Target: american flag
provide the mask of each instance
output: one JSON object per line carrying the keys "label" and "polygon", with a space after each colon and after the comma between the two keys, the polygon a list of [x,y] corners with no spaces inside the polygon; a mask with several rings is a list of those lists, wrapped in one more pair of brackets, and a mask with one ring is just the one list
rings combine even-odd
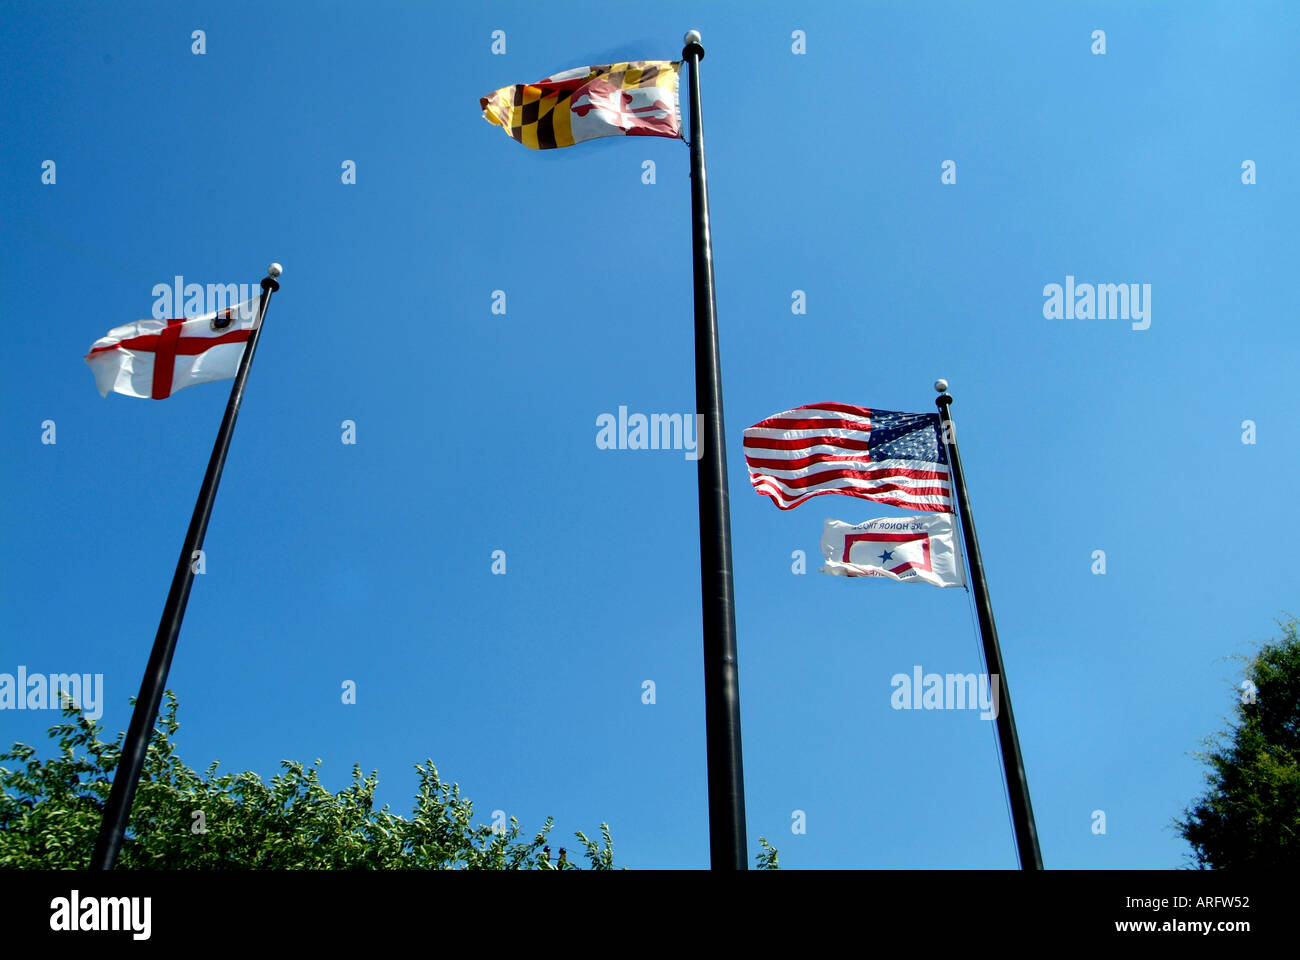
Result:
{"label": "american flag", "polygon": [[758,494],[769,496],[780,509],[788,510],[817,495],[836,493],[859,497],[913,510],[953,513],[951,478],[938,414],[903,413],[835,403],[819,403],[796,408],[770,416],[744,431],[744,449],[752,483]]}

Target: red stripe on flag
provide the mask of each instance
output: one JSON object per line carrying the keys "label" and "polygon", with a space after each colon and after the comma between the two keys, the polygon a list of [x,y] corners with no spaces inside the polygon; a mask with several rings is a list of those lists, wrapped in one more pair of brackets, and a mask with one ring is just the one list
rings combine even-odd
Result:
{"label": "red stripe on flag", "polygon": [[777,416],[762,420],[749,429],[762,428],[788,430],[827,429],[846,429],[869,434],[872,425],[860,421],[825,418],[814,418],[806,419]]}
{"label": "red stripe on flag", "polygon": [[870,418],[872,414],[872,409],[835,402],[820,403],[805,405],[789,412],[795,412],[799,410],[824,410],[855,415]]}
{"label": "red stripe on flag", "polygon": [[823,462],[856,463],[868,466],[873,462],[869,455],[854,455],[847,453],[819,453],[803,457],[784,459],[761,458],[746,454],[746,463],[753,470],[771,469],[798,470]]}
{"label": "red stripe on flag", "polygon": [[849,487],[814,491],[796,498],[790,498],[756,483],[755,488],[760,495],[768,496],[780,510],[789,510],[816,496],[832,494],[849,495],[911,510],[928,512],[953,513],[952,504],[933,504],[919,503],[886,496],[875,496],[871,492]]}
{"label": "red stripe on flag", "polygon": [[170,396],[174,373],[175,361],[183,320],[168,320],[168,325],[156,338],[151,398],[156,399],[164,399]]}
{"label": "red stripe on flag", "polygon": [[[246,328],[229,332],[218,337],[180,337],[176,339],[175,355],[188,356],[200,354],[213,347],[221,344],[248,341],[251,331]],[[147,334],[125,339],[113,345],[94,347],[87,357],[122,348],[151,352],[155,351],[160,338],[160,334]],[[184,320],[168,320],[169,324],[181,324]]]}
{"label": "red stripe on flag", "polygon": [[[882,474],[872,471],[832,470],[797,478],[767,477],[765,478],[788,489],[796,490],[821,485],[838,480],[860,480],[869,481],[892,477],[905,478],[907,471],[892,471]],[[900,484],[890,483],[875,483],[871,487],[859,489],[878,490],[895,490],[919,496],[949,496],[948,488],[944,485],[934,486],[911,485],[904,482]]]}
{"label": "red stripe on flag", "polygon": [[[845,476],[860,479],[875,479],[896,477],[920,480],[936,480],[946,484],[951,479],[947,472],[898,467],[894,468],[886,467],[864,470],[855,470],[849,467],[845,467],[838,470],[828,470],[806,475],[801,479],[805,481],[819,482],[824,479]],[[797,470],[803,468],[793,465],[794,461],[761,461],[747,457],[746,461],[752,472],[756,472],[762,469]],[[759,474],[782,483],[793,484],[794,480],[799,478],[788,478],[767,474]],[[844,463],[845,458],[827,457],[831,462]]]}
{"label": "red stripe on flag", "polygon": [[818,445],[834,446],[850,450],[869,451],[869,441],[830,436],[819,436],[790,439],[744,436],[744,446],[764,449],[785,450],[797,450]]}

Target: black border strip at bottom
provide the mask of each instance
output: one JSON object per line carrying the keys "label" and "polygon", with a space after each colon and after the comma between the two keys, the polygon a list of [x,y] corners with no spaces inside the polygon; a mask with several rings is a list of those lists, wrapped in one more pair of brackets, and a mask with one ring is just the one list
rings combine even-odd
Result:
{"label": "black border strip at bottom", "polygon": [[[191,944],[244,936],[336,946],[352,941],[372,946],[408,941],[413,929],[438,939],[538,937],[538,943],[597,945],[586,938],[598,931],[624,931],[636,937],[692,936],[694,930],[743,939],[787,934],[809,945],[841,939],[847,927],[861,944],[896,942],[928,947],[948,943],[986,949],[992,936],[1002,943],[1118,942],[1126,940],[1179,944],[1195,939],[1231,949],[1261,936],[1271,940],[1294,930],[1285,878],[1261,874],[1184,871],[1047,871],[1035,874],[1006,871],[752,871],[744,875],[691,871],[566,872],[553,878],[548,873],[358,872],[93,873],[0,871],[0,929],[7,945],[37,941]],[[86,931],[90,925],[126,928]]]}

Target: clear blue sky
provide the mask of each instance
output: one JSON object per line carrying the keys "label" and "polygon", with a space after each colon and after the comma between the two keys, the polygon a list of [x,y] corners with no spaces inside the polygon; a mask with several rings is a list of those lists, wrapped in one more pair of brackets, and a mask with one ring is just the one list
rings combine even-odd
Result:
{"label": "clear blue sky", "polygon": [[[750,490],[740,445],[743,428],[780,410],[821,400],[929,412],[936,376],[949,379],[1047,866],[1178,867],[1188,850],[1169,825],[1204,782],[1192,750],[1231,713],[1239,654],[1275,633],[1274,618],[1296,608],[1294,479],[1300,459],[1290,397],[1295,358],[1297,8],[1291,4],[620,5],[579,1],[558,9],[529,4],[5,4],[0,20],[3,96],[0,297],[7,351],[0,430],[0,671],[103,673],[109,731],[124,730],[229,385],[199,385],[162,402],[98,395],[82,355],[107,329],[151,314],[154,284],[256,282],[271,259],[286,266],[257,357],[169,683],[181,699],[180,753],[191,765],[274,774],[281,760],[322,760],[326,784],[341,789],[355,763],[379,770],[381,799],[407,814],[423,757],[460,785],[485,823],[500,808],[530,831],[553,814],[557,839],[610,822],[621,865],[706,867],[708,855],[695,465],[677,452],[597,450],[599,414],[693,412],[688,148],[669,139],[606,140],[538,154],[480,119],[480,95],[586,63],[679,57],[684,30],[700,28],[731,492],[748,829],[775,842],[785,867],[1014,867],[1016,860],[992,724],[971,712],[892,710],[890,678],[900,671],[981,672],[978,637],[966,592],[817,574],[822,520],[860,521],[901,511],[846,497],[822,497],[785,514]],[[1151,328],[1136,332],[1125,319],[1045,319],[1043,287],[1081,282],[1151,284]],[[4,712],[0,740],[46,745],[54,713]],[[807,552],[808,574],[792,574],[792,551]],[[807,315],[791,313],[792,291],[806,291]],[[341,421],[356,422],[357,444],[341,443]],[[55,420],[57,443],[41,444],[42,421]]]}

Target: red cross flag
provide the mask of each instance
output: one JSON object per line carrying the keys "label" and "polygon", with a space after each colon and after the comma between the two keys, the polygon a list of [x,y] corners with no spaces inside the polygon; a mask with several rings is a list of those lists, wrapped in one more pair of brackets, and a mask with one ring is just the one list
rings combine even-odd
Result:
{"label": "red cross flag", "polygon": [[230,308],[190,319],[147,319],[117,327],[95,342],[85,359],[94,374],[100,395],[105,397],[110,391],[141,398],[165,399],[184,387],[200,383],[234,378],[247,341],[256,322],[260,298],[246,301]]}

